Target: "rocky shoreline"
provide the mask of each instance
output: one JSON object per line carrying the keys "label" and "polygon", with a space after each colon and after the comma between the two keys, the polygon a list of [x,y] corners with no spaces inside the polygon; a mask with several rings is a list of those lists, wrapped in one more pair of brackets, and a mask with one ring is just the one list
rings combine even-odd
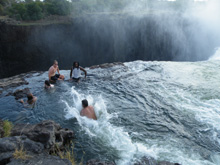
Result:
{"label": "rocky shoreline", "polygon": [[[69,142],[74,139],[74,132],[66,128],[61,128],[60,125],[51,120],[46,120],[41,122],[37,124],[17,124],[12,128],[11,132],[10,137],[3,137],[4,133],[3,128],[3,122],[4,121],[0,120],[0,165],[20,165],[24,164],[29,165],[35,164],[48,165],[71,165],[72,163],[67,159],[63,159],[58,156],[51,155],[50,153],[54,153],[57,147],[62,151],[66,145],[71,143]],[[144,157],[133,165],[180,165],[177,163],[172,163],[165,161],[158,161],[152,158],[148,157]],[[115,165],[115,163],[113,162],[102,161],[94,159],[87,161],[86,165]],[[28,155],[26,159],[16,159],[14,155],[15,151],[21,149]]]}

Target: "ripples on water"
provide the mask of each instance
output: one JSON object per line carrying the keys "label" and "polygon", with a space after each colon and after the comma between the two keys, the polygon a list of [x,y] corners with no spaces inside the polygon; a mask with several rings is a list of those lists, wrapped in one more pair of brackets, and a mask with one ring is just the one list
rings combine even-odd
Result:
{"label": "ripples on water", "polygon": [[[84,161],[92,158],[115,161],[118,164],[130,164],[145,155],[151,156],[159,160],[165,160],[173,162],[177,162],[186,165],[209,165],[220,164],[220,126],[220,74],[218,61],[212,61],[192,63],[162,62],[149,62],[137,61],[127,63],[123,66],[117,66],[107,69],[100,69],[88,70],[88,76],[87,80],[82,80],[80,84],[71,83],[67,81],[57,83],[54,89],[48,91],[43,89],[43,85],[44,81],[47,77],[47,73],[31,78],[27,78],[31,90],[38,98],[36,106],[32,109],[27,109],[14,100],[12,96],[0,98],[0,118],[8,119],[16,123],[36,123],[46,119],[52,119],[59,123],[64,127],[68,127],[76,132],[75,149],[79,162],[85,150]],[[98,121],[93,121],[79,115],[81,108],[81,100],[85,98],[88,99],[89,103],[93,105],[98,117]],[[65,77],[69,77],[69,71],[60,71]],[[4,91],[3,96],[9,91]]]}

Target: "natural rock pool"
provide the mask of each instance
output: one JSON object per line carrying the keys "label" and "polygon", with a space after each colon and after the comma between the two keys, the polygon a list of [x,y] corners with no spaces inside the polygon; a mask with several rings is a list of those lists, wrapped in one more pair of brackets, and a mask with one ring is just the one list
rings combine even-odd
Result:
{"label": "natural rock pool", "polygon": [[[220,163],[220,143],[219,139],[220,135],[220,98],[219,94],[220,90],[220,81],[219,62],[215,61],[197,62],[193,63],[185,62],[151,62],[136,61],[126,63],[108,68],[87,69],[88,73],[87,79],[78,84],[66,80],[56,84],[54,89],[48,90],[44,90],[44,82],[47,78],[48,73],[35,73],[30,76],[24,78],[29,84],[24,84],[18,87],[12,87],[7,89],[3,89],[0,98],[0,118],[9,120],[15,123],[37,123],[43,120],[50,119],[55,121],[64,127],[74,130],[76,136],[75,145],[76,158],[79,162],[83,156],[84,162],[92,158],[103,160],[115,161],[119,165],[123,164],[127,165],[139,160],[144,156],[149,156],[162,161],[176,162],[185,165],[216,165]],[[21,104],[15,100],[14,96],[6,96],[9,92],[13,92],[17,89],[30,88],[30,91],[39,98],[34,108],[26,108]],[[94,106],[98,120],[94,121],[80,116],[81,102],[85,98]],[[69,71],[61,70],[61,74],[64,74],[67,80],[69,77]]]}

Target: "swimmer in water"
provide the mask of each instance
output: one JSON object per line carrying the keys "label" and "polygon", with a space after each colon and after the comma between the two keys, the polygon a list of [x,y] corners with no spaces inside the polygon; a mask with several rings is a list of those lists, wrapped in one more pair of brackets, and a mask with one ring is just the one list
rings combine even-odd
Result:
{"label": "swimmer in water", "polygon": [[27,94],[27,99],[29,100],[25,101],[27,102],[25,103],[23,99],[20,100],[21,103],[25,104],[27,103],[27,104],[32,105],[37,101],[37,97],[35,97],[32,93],[28,93],[30,94]]}
{"label": "swimmer in water", "polygon": [[82,99],[82,104],[83,108],[80,113],[81,116],[85,116],[91,119],[96,120],[97,120],[97,118],[95,114],[94,108],[92,106],[88,106],[88,102],[85,98],[83,101]]}

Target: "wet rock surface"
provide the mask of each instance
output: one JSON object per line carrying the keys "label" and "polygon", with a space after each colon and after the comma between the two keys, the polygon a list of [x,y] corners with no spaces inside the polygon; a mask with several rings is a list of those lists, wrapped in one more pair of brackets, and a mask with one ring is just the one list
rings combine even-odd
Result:
{"label": "wet rock surface", "polygon": [[4,124],[2,120],[0,118],[0,138],[2,138],[4,134],[3,125]]}
{"label": "wet rock surface", "polygon": [[123,66],[125,65],[121,62],[115,62],[113,63],[106,63],[98,65],[91,66],[90,69],[103,68],[101,69],[108,68],[119,65]]}
{"label": "wet rock surface", "polygon": [[68,129],[62,129],[59,124],[58,124],[51,120],[45,120],[47,121],[43,121],[40,123],[35,125],[27,124],[18,124],[14,126],[11,132],[11,136],[17,136],[24,135],[28,137],[30,139],[34,141],[42,143],[44,145],[45,149],[49,149],[49,150],[53,149],[57,144],[60,147],[64,146],[66,144],[71,140],[74,138],[74,132]]}
{"label": "wet rock surface", "polygon": [[6,89],[8,88],[15,87],[23,85],[27,85],[29,83],[21,76],[23,75],[18,75],[16,76],[10,77],[8,78],[0,79],[0,88]]}
{"label": "wet rock surface", "polygon": [[[75,137],[73,131],[65,128],[61,128],[61,126],[53,121],[48,120],[46,121],[42,121],[41,123],[33,125],[29,124],[19,124],[15,125],[11,131],[10,137],[8,137],[0,138],[0,164],[2,165],[6,164],[15,165],[27,164],[28,165],[71,165],[70,161],[66,159],[61,159],[60,157],[49,155],[49,152],[53,150],[55,146],[61,149]],[[13,155],[16,149],[24,151],[27,156],[26,160],[15,159]],[[0,129],[1,137],[3,137],[4,132],[3,129],[3,122],[4,121],[0,120]]]}
{"label": "wet rock surface", "polygon": [[35,142],[31,140],[24,136],[13,136],[15,137],[10,137],[0,138],[0,164],[4,164],[8,163],[13,156],[13,152],[14,153],[16,149],[24,148],[25,152],[30,155],[33,155],[38,154],[43,152],[44,148],[43,144],[39,143],[40,142]]}
{"label": "wet rock surface", "polygon": [[14,76],[6,78],[4,78],[0,79],[0,88],[3,88],[1,89],[0,90],[0,94],[1,92],[1,91],[9,88],[18,87],[23,85],[27,85],[29,84],[25,79],[25,78],[29,78],[34,76],[38,76],[44,73],[45,72],[39,71],[31,71],[31,72],[19,74],[19,75]]}
{"label": "wet rock surface", "polygon": [[139,162],[138,160],[135,164],[134,162],[134,165],[181,165],[178,163],[173,163],[165,161],[159,161],[151,157],[145,157],[147,156],[143,157]]}
{"label": "wet rock surface", "polygon": [[72,165],[70,161],[66,159],[62,159],[56,156],[54,156],[46,154],[39,154],[41,155],[36,155],[30,159],[24,160],[15,159],[11,159],[10,163],[7,164],[9,165]]}
{"label": "wet rock surface", "polygon": [[97,159],[92,159],[86,162],[88,163],[85,164],[90,165],[117,165],[113,162],[111,162],[96,160]]}

